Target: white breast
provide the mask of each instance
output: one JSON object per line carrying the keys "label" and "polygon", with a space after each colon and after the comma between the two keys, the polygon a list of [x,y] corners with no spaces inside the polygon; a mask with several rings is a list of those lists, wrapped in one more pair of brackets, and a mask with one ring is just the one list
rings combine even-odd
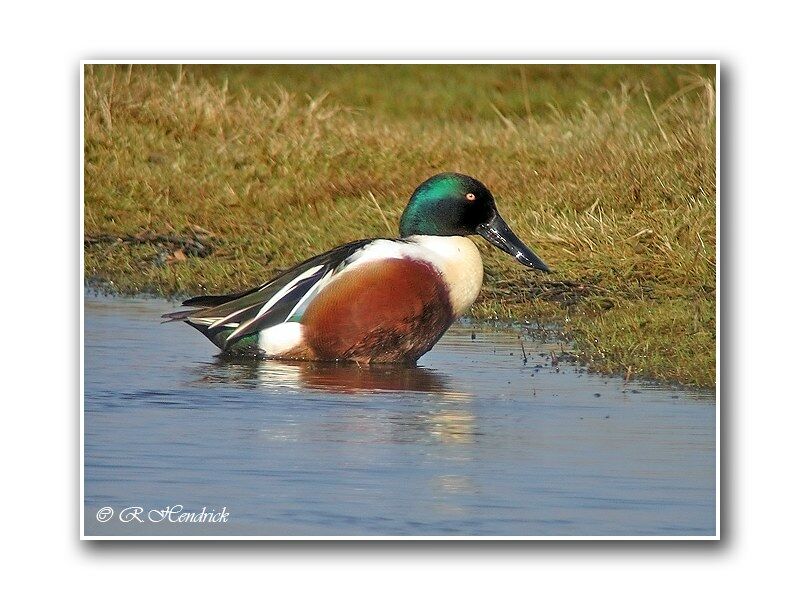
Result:
{"label": "white breast", "polygon": [[443,274],[449,290],[451,303],[456,316],[461,316],[469,309],[479,294],[483,279],[483,266],[480,254],[476,246],[469,238],[460,236],[430,236],[417,235],[407,238],[424,249],[423,258],[433,264]]}
{"label": "white breast", "polygon": [[480,254],[474,243],[466,237],[458,236],[434,236],[414,235],[404,239],[404,241],[380,239],[374,241],[352,255],[346,268],[336,274],[333,278],[340,277],[346,272],[357,269],[371,261],[406,257],[432,264],[442,275],[449,290],[451,305],[456,316],[462,316],[475,301],[481,289],[483,277],[483,266]]}

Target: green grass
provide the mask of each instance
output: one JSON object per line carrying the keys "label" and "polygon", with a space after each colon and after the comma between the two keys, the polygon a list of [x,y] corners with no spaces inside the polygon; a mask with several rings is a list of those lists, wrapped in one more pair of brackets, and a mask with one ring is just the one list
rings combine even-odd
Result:
{"label": "green grass", "polygon": [[[168,295],[229,291],[256,284],[303,259],[352,239],[393,234],[407,199],[417,184],[436,172],[454,170],[476,176],[493,190],[505,219],[556,272],[547,276],[531,271],[479,240],[487,268],[484,288],[472,316],[560,322],[573,337],[582,356],[596,369],[708,386],[715,382],[716,207],[714,66],[645,65],[464,65],[392,66],[200,65],[191,67],[87,66],[85,81],[85,232],[87,237],[116,236],[133,243],[93,243],[85,248],[86,275],[110,281],[119,293],[150,291]],[[214,251],[207,257],[176,255],[163,261],[175,248],[134,238],[145,233],[199,238]]]}

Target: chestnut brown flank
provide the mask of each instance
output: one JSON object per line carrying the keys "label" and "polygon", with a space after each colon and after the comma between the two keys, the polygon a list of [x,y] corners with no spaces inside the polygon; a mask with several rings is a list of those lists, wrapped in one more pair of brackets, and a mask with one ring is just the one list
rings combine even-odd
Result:
{"label": "chestnut brown flank", "polygon": [[309,305],[301,321],[304,325],[307,348],[317,359],[330,360],[342,359],[363,362],[414,362],[434,345],[455,320],[446,287],[436,269],[427,263],[405,259],[389,259],[366,264],[337,277]]}

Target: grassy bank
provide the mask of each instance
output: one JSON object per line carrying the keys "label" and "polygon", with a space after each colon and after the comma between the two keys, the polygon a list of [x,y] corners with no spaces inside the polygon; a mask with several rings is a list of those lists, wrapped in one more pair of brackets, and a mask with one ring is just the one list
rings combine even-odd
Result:
{"label": "grassy bank", "polygon": [[597,369],[703,385],[715,382],[715,87],[713,67],[689,66],[433,66],[133,66],[87,66],[85,81],[85,275],[110,281],[118,292],[153,291],[169,295],[229,291],[253,285],[311,255],[356,238],[395,235],[399,217],[414,186],[436,172],[454,170],[476,176],[491,188],[507,221],[556,272],[546,275],[531,272],[480,240],[487,268],[484,288],[472,316],[559,321],[576,339],[578,350]]}

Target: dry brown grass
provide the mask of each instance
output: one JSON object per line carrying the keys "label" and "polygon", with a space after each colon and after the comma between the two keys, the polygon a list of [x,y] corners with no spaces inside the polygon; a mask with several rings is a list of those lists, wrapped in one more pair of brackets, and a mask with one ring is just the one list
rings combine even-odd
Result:
{"label": "dry brown grass", "polygon": [[[528,271],[483,243],[487,274],[485,289],[473,311],[474,316],[562,321],[589,362],[598,368],[710,386],[715,380],[716,207],[714,81],[708,70],[658,66],[634,72],[598,69],[595,86],[573,86],[571,77],[547,71],[550,97],[534,97],[538,70],[506,68],[503,92],[496,96],[497,73],[489,68],[459,68],[441,85],[444,105],[470,81],[475,89],[489,89],[467,116],[455,109],[438,117],[418,118],[393,95],[392,78],[338,69],[328,83],[341,92],[327,95],[323,68],[314,67],[306,80],[298,69],[281,79],[282,70],[245,68],[232,85],[212,68],[88,67],[85,79],[85,230],[87,235],[137,236],[145,232],[195,236],[198,230],[215,251],[209,257],[164,261],[164,250],[154,243],[94,244],[86,248],[86,274],[113,281],[118,292],[154,291],[165,294],[231,290],[252,285],[309,256],[351,239],[387,235],[387,221],[394,229],[410,193],[418,183],[437,172],[454,169],[480,178],[493,190],[505,219],[557,271],[548,277]],[[424,67],[398,71],[397,84],[405,91],[435,86]],[[347,76],[374,91],[369,108],[344,104]],[[311,95],[290,92],[291,84]]]}

